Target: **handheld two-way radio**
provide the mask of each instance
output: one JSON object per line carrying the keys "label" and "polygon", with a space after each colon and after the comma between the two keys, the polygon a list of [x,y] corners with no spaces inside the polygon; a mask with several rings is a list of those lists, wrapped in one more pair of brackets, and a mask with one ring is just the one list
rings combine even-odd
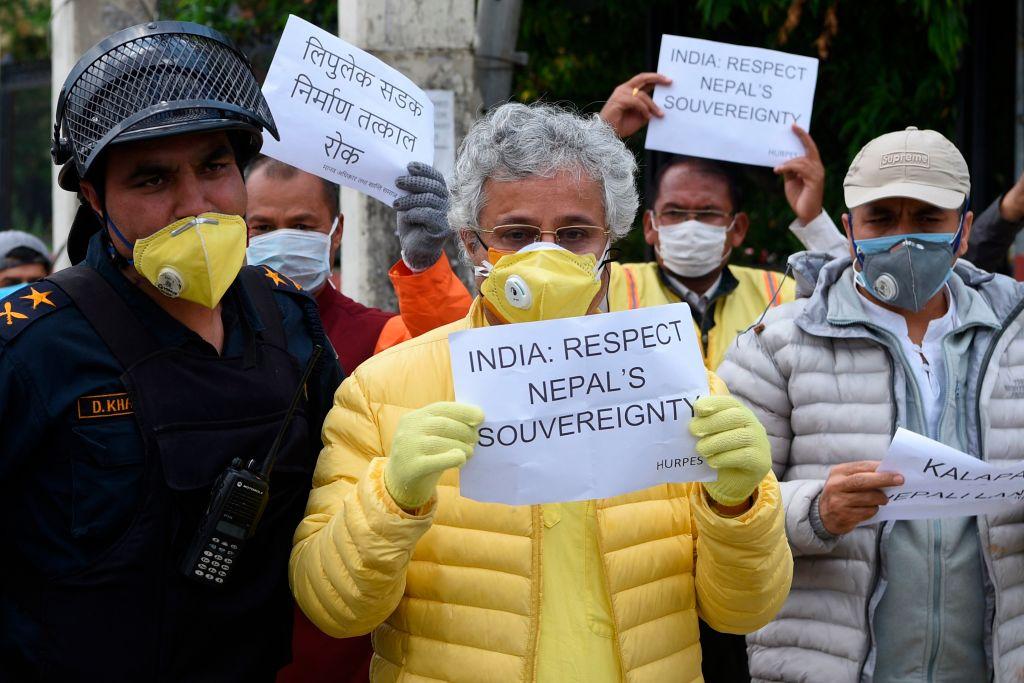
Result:
{"label": "handheld two-way radio", "polygon": [[295,394],[274,441],[260,468],[254,459],[244,466],[238,458],[222,473],[212,488],[210,501],[197,531],[182,561],[181,570],[187,577],[208,585],[222,585],[231,577],[244,544],[255,532],[270,496],[269,478],[313,368],[322,352],[322,346],[314,347]]}

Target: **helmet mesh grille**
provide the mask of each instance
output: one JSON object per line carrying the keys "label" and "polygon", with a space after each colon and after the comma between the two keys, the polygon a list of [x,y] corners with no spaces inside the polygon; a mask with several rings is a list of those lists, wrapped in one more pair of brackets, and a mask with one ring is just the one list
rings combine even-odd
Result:
{"label": "helmet mesh grille", "polygon": [[[140,37],[118,45],[99,57],[85,69],[69,90],[64,113],[63,133],[71,144],[74,159],[79,169],[86,171],[97,143],[110,133],[139,128],[139,122],[126,125],[126,119],[155,105],[169,105],[170,112],[156,112],[144,121],[158,123],[162,120],[202,119],[211,117],[249,119],[254,126],[273,127],[272,115],[247,62],[228,46],[208,37],[183,33],[164,33]],[[232,105],[250,113],[248,117],[235,111],[227,112],[218,106],[225,104]],[[187,113],[173,105],[191,100]]]}

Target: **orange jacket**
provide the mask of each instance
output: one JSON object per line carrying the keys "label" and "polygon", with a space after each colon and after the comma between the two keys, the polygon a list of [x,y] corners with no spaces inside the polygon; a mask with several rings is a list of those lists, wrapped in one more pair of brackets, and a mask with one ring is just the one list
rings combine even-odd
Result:
{"label": "orange jacket", "polygon": [[398,298],[400,315],[391,318],[383,327],[377,341],[375,353],[391,347],[443,325],[462,319],[470,308],[473,299],[452,268],[446,255],[443,251],[439,260],[428,269],[418,273],[414,272],[401,260],[389,270],[389,276]]}

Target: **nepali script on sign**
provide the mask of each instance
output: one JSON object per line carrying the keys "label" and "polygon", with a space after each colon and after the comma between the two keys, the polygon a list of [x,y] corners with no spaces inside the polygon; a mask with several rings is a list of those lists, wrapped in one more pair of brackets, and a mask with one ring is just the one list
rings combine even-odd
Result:
{"label": "nepali script on sign", "polygon": [[405,174],[410,161],[434,162],[434,135],[433,106],[426,94],[405,76],[369,54],[295,16],[289,17],[262,90],[269,104],[281,137],[279,142],[266,134],[262,153],[334,182],[373,196],[390,206],[404,192],[395,188],[395,180]]}
{"label": "nepali script on sign", "polygon": [[794,123],[809,131],[818,64],[816,59],[782,52],[663,34],[657,71],[673,79],[671,86],[656,86],[653,99],[664,112],[664,118],[651,118],[646,140],[646,148],[681,154],[770,167],[805,153],[791,127]]}
{"label": "nepali script on sign", "polygon": [[474,455],[460,472],[461,495],[481,501],[519,505],[574,501],[614,496],[668,482],[712,481],[717,475],[694,450],[695,442],[688,429],[694,400],[709,393],[707,378],[688,306],[683,303],[551,321],[496,326],[458,332],[449,336],[456,400],[480,406],[486,415]]}
{"label": "nepali script on sign", "polygon": [[898,472],[904,476],[904,485],[885,489],[889,502],[879,508],[879,513],[862,524],[872,524],[889,520],[920,519],[972,516],[1003,511],[1020,504],[1024,498],[1024,461],[997,465],[986,462],[913,432],[899,428],[886,455],[877,471]]}

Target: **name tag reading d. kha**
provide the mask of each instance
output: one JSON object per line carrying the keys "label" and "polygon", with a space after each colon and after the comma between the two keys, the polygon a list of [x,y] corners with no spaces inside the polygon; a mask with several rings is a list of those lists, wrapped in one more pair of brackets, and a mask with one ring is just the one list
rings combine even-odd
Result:
{"label": "name tag reading d. kha", "polygon": [[77,415],[80,420],[87,420],[130,415],[134,413],[133,406],[129,395],[125,392],[93,395],[80,397],[77,402]]}

